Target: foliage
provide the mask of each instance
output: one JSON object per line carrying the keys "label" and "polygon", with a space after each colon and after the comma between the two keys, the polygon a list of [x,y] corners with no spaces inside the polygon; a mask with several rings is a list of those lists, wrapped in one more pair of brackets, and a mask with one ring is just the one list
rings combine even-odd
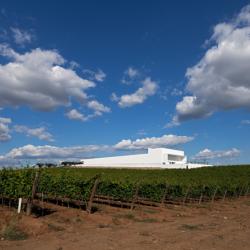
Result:
{"label": "foliage", "polygon": [[216,196],[223,196],[227,190],[227,197],[246,192],[250,184],[250,166],[244,165],[240,166],[223,166],[194,169],[175,169],[153,170],[124,169],[65,168],[31,169],[4,169],[0,171],[0,194],[4,197],[16,198],[21,197],[30,197],[34,178],[36,171],[41,171],[40,175],[38,188],[38,192],[42,192],[47,194],[51,197],[63,197],[78,200],[86,200],[89,198],[94,181],[98,177],[101,179],[97,189],[97,194],[108,196],[122,200],[132,200],[137,189],[139,197],[145,198],[154,201],[161,201],[164,194],[171,199],[182,199],[188,193],[189,197],[198,198],[202,192],[203,196],[212,197],[216,190]]}

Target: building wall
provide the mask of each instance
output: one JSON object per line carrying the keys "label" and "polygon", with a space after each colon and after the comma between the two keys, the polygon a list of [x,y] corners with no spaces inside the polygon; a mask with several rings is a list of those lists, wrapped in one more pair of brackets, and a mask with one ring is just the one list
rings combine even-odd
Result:
{"label": "building wall", "polygon": [[160,164],[136,164],[132,163],[134,164],[113,164],[115,165],[109,164],[96,164],[80,165],[76,165],[73,167],[86,168],[107,168],[130,169],[128,168],[135,169],[192,169],[194,168],[209,167],[213,165],[197,164],[188,164],[190,163],[183,164],[185,163],[168,164],[164,165]]}
{"label": "building wall", "polygon": [[84,159],[82,160],[85,166],[86,165],[101,165],[99,166],[106,165],[115,165],[119,164],[123,165],[130,164],[139,164],[144,162],[146,163],[150,162],[148,160],[148,155],[146,154],[139,154],[137,155],[118,156],[112,157],[97,158],[91,159]]}
{"label": "building wall", "polygon": [[162,164],[168,164],[168,162],[185,163],[187,162],[187,159],[184,153],[184,151],[176,150],[165,148],[159,148],[153,149],[149,148],[148,151],[148,155],[149,153],[150,157],[154,157]]}
{"label": "building wall", "polygon": [[84,163],[84,165],[101,165],[99,166],[106,165],[128,165],[128,164],[132,165],[136,165],[140,164],[144,165],[149,164],[162,164],[161,155],[160,155],[156,153],[151,155],[146,154],[128,155],[124,156],[106,157],[102,158],[86,159],[82,160]]}
{"label": "building wall", "polygon": [[[124,167],[153,168],[151,167],[158,168],[178,168],[176,167],[187,168],[182,164],[186,164],[186,158],[183,151],[161,148],[151,149],[149,148],[147,154],[128,155],[124,156],[107,157],[90,159],[82,159],[83,166],[110,167]],[[168,156],[169,154],[174,155],[180,160],[178,161],[172,161],[171,163],[175,162],[183,165],[178,166],[175,164],[169,164]]]}

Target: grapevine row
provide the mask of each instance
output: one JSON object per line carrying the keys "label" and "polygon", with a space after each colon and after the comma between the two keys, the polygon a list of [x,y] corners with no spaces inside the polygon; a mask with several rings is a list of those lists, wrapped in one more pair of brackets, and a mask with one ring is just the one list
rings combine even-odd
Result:
{"label": "grapevine row", "polygon": [[155,202],[160,202],[165,195],[167,199],[177,200],[182,199],[187,195],[193,198],[198,198],[201,196],[209,198],[216,194],[217,197],[221,197],[227,193],[227,197],[231,197],[248,192],[250,185],[250,166],[225,166],[186,170],[175,169],[159,170],[97,169],[56,168],[48,169],[34,169],[30,168],[20,169],[6,169],[0,170],[0,194],[2,197],[15,198],[21,197],[26,198],[30,198],[34,177],[36,171],[40,171],[39,183],[37,192],[46,194],[50,197],[63,197],[74,200],[88,201],[94,181],[98,177],[100,179],[96,193],[96,195],[112,197],[116,199],[125,201],[132,200],[137,188],[138,197]]}

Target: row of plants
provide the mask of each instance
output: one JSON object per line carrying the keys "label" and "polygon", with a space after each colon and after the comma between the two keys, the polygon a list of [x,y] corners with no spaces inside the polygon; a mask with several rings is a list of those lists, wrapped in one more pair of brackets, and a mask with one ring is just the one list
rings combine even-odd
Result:
{"label": "row of plants", "polygon": [[228,197],[246,193],[249,189],[250,185],[250,166],[245,165],[241,166],[221,166],[187,170],[185,169],[144,170],[132,169],[92,169],[88,168],[84,169],[70,168],[34,169],[29,168],[13,170],[14,169],[4,169],[0,171],[0,195],[11,198],[26,197],[30,197],[34,178],[36,171],[40,171],[38,188],[38,192],[47,194],[52,197],[63,197],[78,200],[88,200],[95,179],[99,177],[99,182],[96,194],[111,197],[122,200],[132,200],[136,191],[139,197],[153,201],[160,202],[164,194],[169,199],[179,199],[184,197],[188,194],[189,197],[198,198],[202,193],[204,197],[211,197],[216,193],[216,197],[225,195],[225,191]]}

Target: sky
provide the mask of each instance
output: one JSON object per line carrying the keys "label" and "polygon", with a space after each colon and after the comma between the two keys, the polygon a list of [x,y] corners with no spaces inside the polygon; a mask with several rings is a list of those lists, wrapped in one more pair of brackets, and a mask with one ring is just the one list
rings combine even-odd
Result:
{"label": "sky", "polygon": [[54,161],[113,155],[132,154],[146,151],[148,147],[166,147],[184,150],[190,161],[204,161],[215,164],[250,163],[250,8],[248,1],[159,1],[59,1],[24,1],[2,0],[0,4],[0,165],[24,165],[39,161]]}

